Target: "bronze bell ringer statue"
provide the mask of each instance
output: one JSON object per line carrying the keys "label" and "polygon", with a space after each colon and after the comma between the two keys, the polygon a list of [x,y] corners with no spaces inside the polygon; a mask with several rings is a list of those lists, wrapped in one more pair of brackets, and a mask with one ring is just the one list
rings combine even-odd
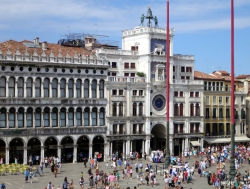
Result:
{"label": "bronze bell ringer statue", "polygon": [[151,6],[148,7],[147,16],[143,16],[145,15],[143,13],[141,17],[141,21],[140,25],[143,26],[144,20],[145,18],[149,20],[147,24],[148,27],[152,27],[152,24],[151,20],[154,20],[155,24],[155,27],[159,27],[158,24],[158,20],[156,16],[154,18],[152,12],[152,11],[150,7]]}

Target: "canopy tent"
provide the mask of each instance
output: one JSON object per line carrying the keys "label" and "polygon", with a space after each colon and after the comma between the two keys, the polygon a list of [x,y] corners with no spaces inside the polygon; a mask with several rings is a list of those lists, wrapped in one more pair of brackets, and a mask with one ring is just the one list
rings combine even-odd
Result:
{"label": "canopy tent", "polygon": [[198,141],[191,141],[189,142],[193,145],[191,146],[201,146],[200,142]]}
{"label": "canopy tent", "polygon": [[230,141],[230,138],[205,138],[203,139],[209,143],[209,144],[220,143],[230,143],[231,139]]}

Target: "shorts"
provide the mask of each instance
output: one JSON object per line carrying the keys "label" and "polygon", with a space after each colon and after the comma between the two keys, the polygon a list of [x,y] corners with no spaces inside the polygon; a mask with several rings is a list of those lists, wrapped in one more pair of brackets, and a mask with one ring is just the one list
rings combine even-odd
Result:
{"label": "shorts", "polygon": [[172,187],[172,183],[168,183],[169,187]]}

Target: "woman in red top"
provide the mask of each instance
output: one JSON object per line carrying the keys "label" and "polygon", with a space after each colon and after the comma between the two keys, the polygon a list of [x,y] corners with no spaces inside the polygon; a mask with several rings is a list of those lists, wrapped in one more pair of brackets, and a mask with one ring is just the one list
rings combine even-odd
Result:
{"label": "woman in red top", "polygon": [[213,173],[211,179],[212,184],[214,185],[216,180],[216,176],[215,173]]}

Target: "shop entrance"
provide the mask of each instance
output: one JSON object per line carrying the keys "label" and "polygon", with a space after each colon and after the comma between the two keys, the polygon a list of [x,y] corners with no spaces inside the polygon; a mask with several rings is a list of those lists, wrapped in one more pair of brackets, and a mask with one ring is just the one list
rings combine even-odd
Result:
{"label": "shop entrance", "polygon": [[65,137],[63,138],[61,143],[62,149],[62,163],[72,163],[73,161],[73,148],[74,142],[72,138],[67,136],[68,137]]}
{"label": "shop entrance", "polygon": [[89,138],[85,136],[81,136],[81,138],[80,136],[77,142],[77,160],[78,162],[82,162],[84,157],[86,157],[88,160],[89,154]]}
{"label": "shop entrance", "polygon": [[35,138],[30,138],[32,139],[29,139],[27,146],[27,157],[31,157],[30,156],[34,159],[34,156],[39,156],[41,158],[40,156],[41,152],[41,143],[39,139]]}
{"label": "shop entrance", "polygon": [[6,146],[5,142],[1,139],[0,140],[0,164],[5,163],[6,151]]}
{"label": "shop entrance", "polygon": [[58,144],[57,140],[53,137],[50,137],[46,139],[44,145],[44,153],[45,157],[57,157],[57,152]]}
{"label": "shop entrance", "polygon": [[163,150],[163,152],[166,147],[166,133],[165,135],[166,131],[165,126],[164,126],[160,124],[157,124],[159,125],[155,125],[152,129],[151,131],[151,135],[150,146],[151,150]]}
{"label": "shop entrance", "polygon": [[102,155],[100,156],[102,157],[97,159],[100,161],[103,161],[104,157],[104,138],[101,136],[96,136],[93,140],[93,152],[92,157],[94,157],[94,155],[99,155],[99,157],[100,157],[99,153],[100,154]]}
{"label": "shop entrance", "polygon": [[[23,162],[23,153],[24,145],[23,141],[19,138],[15,138],[10,142],[9,149],[9,163],[15,163],[15,161],[20,164],[24,163]],[[27,163],[26,161],[25,163]]]}

